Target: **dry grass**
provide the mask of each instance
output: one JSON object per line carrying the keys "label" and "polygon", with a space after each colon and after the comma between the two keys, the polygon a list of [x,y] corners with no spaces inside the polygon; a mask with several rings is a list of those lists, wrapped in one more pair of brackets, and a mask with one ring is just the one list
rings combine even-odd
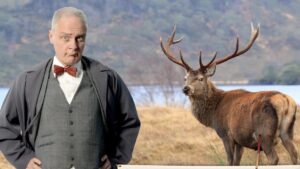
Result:
{"label": "dry grass", "polygon": [[[172,165],[227,165],[227,160],[225,151],[222,143],[220,139],[212,129],[205,127],[197,121],[192,115],[190,111],[181,107],[139,107],[138,111],[141,119],[142,125],[133,156],[131,164],[149,164]],[[241,164],[242,165],[255,165],[256,157],[256,151],[245,149]],[[300,154],[300,107],[299,107],[296,119],[294,141],[298,154]],[[279,164],[291,164],[289,156],[287,152],[280,142],[276,147],[280,160]],[[267,164],[267,160],[263,152],[261,155],[261,164]],[[298,164],[300,164],[300,160],[298,156]]]}
{"label": "dry grass", "polygon": [[4,154],[0,153],[0,169],[14,169],[14,167],[10,165],[3,155]]}
{"label": "dry grass", "polygon": [[[192,115],[189,110],[181,107],[138,107],[138,110],[142,125],[141,129],[134,152],[131,164],[150,164],[173,165],[227,165],[226,154],[224,150],[222,142],[216,134],[215,131],[200,124],[196,120]],[[255,165],[256,155],[255,151],[246,149],[243,156],[241,164],[244,165]],[[299,155],[300,153],[300,107],[299,107],[296,120],[294,141]],[[288,154],[281,144],[276,147],[280,160],[279,164],[291,164]],[[0,168],[3,169],[13,169],[4,158],[3,156],[0,156]],[[267,164],[266,156],[262,153],[261,158],[261,164]],[[298,157],[298,164],[300,164],[300,160]]]}

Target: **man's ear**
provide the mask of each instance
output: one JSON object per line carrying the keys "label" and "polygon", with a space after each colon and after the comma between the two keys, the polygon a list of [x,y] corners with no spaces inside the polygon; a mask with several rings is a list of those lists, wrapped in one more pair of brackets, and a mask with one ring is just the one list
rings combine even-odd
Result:
{"label": "man's ear", "polygon": [[208,67],[210,68],[207,68],[207,70],[205,74],[207,76],[213,76],[216,70],[216,64],[213,64]]}
{"label": "man's ear", "polygon": [[53,30],[49,30],[48,35],[49,40],[51,44],[53,44],[53,40],[54,36]]}

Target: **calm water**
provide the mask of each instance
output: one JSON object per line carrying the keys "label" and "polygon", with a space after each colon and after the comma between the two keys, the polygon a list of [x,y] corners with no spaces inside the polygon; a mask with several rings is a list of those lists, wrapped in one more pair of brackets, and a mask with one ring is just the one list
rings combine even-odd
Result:
{"label": "calm water", "polygon": [[0,88],[0,107],[2,105],[2,101],[3,102],[8,91],[8,89],[6,88]]}
{"label": "calm water", "polygon": [[[162,92],[167,90],[165,89],[157,86],[132,86],[131,85],[130,90],[137,105],[152,104],[160,104],[162,105],[168,103],[175,103],[182,104],[184,105],[188,103],[187,98],[181,91],[181,87],[178,87],[171,91],[167,89],[168,92]],[[220,88],[224,90],[243,89],[251,91],[274,90],[276,90],[287,94],[294,98],[296,100],[297,104],[300,104],[300,85],[246,85],[242,85],[240,86],[217,86]],[[1,106],[4,99],[8,91],[8,89],[7,88],[0,88],[0,104]]]}
{"label": "calm water", "polygon": [[[181,91],[181,87],[178,87],[173,90],[175,91],[163,92],[163,90],[166,90],[160,87],[154,86],[133,86],[135,87],[130,87],[133,97],[137,105],[142,104],[149,104],[147,103],[156,104],[162,104],[175,102],[180,104],[185,105],[188,103],[188,99]],[[219,84],[218,88],[220,88],[226,91],[236,89],[244,89],[246,90],[255,92],[256,91],[261,91],[266,90],[264,91],[275,90],[287,94],[294,98],[296,100],[297,104],[300,104],[300,85],[239,85],[235,85],[229,86],[231,85],[221,86]]]}

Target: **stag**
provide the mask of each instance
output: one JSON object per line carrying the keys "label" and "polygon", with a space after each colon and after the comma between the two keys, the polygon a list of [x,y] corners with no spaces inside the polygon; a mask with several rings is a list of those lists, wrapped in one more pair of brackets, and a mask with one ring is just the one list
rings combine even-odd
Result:
{"label": "stag", "polygon": [[245,53],[250,49],[257,38],[259,33],[259,25],[255,29],[251,23],[251,34],[249,42],[244,49],[239,50],[239,39],[237,37],[235,49],[231,54],[216,59],[217,51],[214,55],[212,60],[208,64],[203,64],[202,60],[201,51],[200,52],[199,60],[200,68],[195,70],[190,67],[184,60],[181,50],[179,49],[180,59],[176,58],[171,49],[171,45],[178,43],[183,39],[174,40],[176,29],[175,25],[171,36],[170,36],[165,44],[160,37],[160,42],[162,50],[169,60],[181,66],[186,70],[185,83],[183,89],[183,93],[188,96],[191,103],[192,113],[199,122],[208,127],[213,128],[221,139],[224,145],[229,165],[239,165],[242,157],[244,147],[252,149],[256,149],[259,144],[258,139],[262,140],[260,150],[264,151],[270,164],[278,164],[279,158],[274,148],[280,138],[285,148],[288,152],[293,164],[297,164],[297,152],[293,143],[293,130],[295,119],[296,109],[297,107],[295,101],[287,95],[276,91],[269,91],[251,92],[241,89],[228,91],[224,91],[216,87],[208,78],[215,74],[216,66],[229,60]]}

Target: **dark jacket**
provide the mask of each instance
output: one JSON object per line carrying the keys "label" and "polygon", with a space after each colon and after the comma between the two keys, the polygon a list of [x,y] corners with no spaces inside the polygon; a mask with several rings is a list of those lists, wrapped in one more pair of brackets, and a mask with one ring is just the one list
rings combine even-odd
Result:
{"label": "dark jacket", "polygon": [[[0,114],[0,149],[9,161],[18,169],[24,169],[31,158],[35,157],[34,148],[34,143],[31,139],[35,133],[31,131],[33,127],[38,124],[40,114],[37,107],[37,101],[41,88],[47,65],[52,64],[53,59],[50,59],[45,62],[23,73],[15,80],[6,97],[2,106]],[[105,118],[104,123],[107,135],[107,153],[112,163],[119,164],[125,164],[130,161],[135,143],[140,127],[140,123],[133,100],[127,87],[117,73],[103,65],[99,62],[83,56],[82,63],[87,67],[87,72],[96,90],[103,117]]]}

